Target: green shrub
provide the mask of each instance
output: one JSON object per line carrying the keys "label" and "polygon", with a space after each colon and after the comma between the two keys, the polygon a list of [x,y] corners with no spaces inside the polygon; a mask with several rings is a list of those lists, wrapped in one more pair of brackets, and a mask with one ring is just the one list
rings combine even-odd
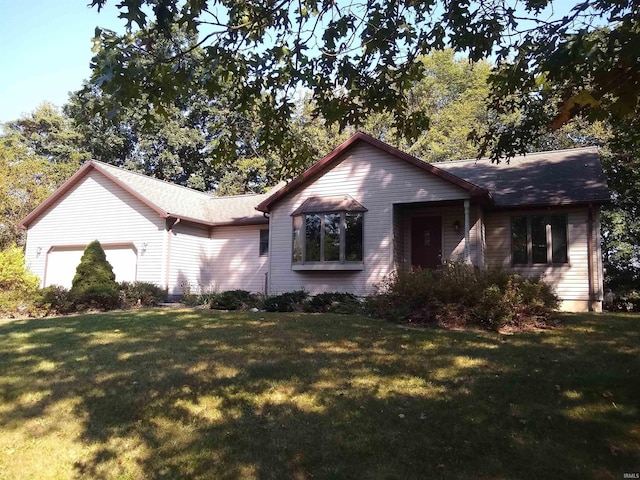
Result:
{"label": "green shrub", "polygon": [[604,306],[608,311],[629,312],[636,312],[640,311],[640,291],[636,290],[625,290],[627,291],[616,292],[610,302],[605,302]]}
{"label": "green shrub", "polygon": [[558,308],[559,302],[551,287],[538,278],[524,278],[512,273],[501,270],[480,270],[470,265],[458,263],[447,263],[442,269],[434,271],[420,270],[396,273],[387,277],[377,288],[377,293],[367,299],[366,306],[370,314],[397,322],[434,323],[445,325],[475,324],[490,328],[498,328],[506,324],[520,324],[530,321],[548,321],[554,311]]}
{"label": "green shrub", "polygon": [[165,293],[162,288],[152,283],[148,282],[134,281],[136,282],[125,282],[120,282],[119,287],[121,299],[124,306],[128,308],[145,307],[151,307],[157,305],[165,299]]}
{"label": "green shrub", "polygon": [[513,295],[507,295],[506,292],[497,285],[490,285],[483,289],[481,297],[477,305],[473,308],[472,312],[479,323],[483,324],[490,327],[495,327],[500,326],[509,321],[512,313],[515,306],[508,300]]}
{"label": "green shrub", "polygon": [[111,309],[117,307],[119,303],[119,290],[112,267],[106,259],[106,255],[99,242],[95,240],[86,247],[73,279],[69,295],[71,301],[78,310],[89,308]]}
{"label": "green shrub", "polygon": [[330,292],[321,293],[311,297],[304,305],[304,310],[308,312],[325,313],[355,314],[362,310],[362,305],[358,298],[354,295],[349,293]]}
{"label": "green shrub", "polygon": [[258,305],[259,301],[257,296],[246,290],[232,290],[218,293],[219,294],[211,294],[209,301],[211,309],[236,310],[247,310]]}
{"label": "green shrub", "polygon": [[196,306],[205,303],[205,300],[202,295],[199,295],[193,292],[191,285],[188,281],[183,281],[185,282],[181,282],[182,294],[181,299],[181,303],[187,306]]}
{"label": "green shrub", "polygon": [[25,315],[30,315],[34,313],[36,308],[35,303],[40,280],[26,268],[25,259],[23,249],[17,246],[11,246],[0,252],[0,315],[4,316]]}
{"label": "green shrub", "polygon": [[40,290],[36,304],[37,307],[47,315],[52,315],[68,313],[73,310],[73,305],[69,298],[69,291],[64,287],[57,285],[53,285]]}
{"label": "green shrub", "polygon": [[303,303],[308,296],[308,292],[302,290],[284,293],[279,295],[268,297],[263,301],[263,309],[269,312],[286,312],[299,311],[303,309]]}

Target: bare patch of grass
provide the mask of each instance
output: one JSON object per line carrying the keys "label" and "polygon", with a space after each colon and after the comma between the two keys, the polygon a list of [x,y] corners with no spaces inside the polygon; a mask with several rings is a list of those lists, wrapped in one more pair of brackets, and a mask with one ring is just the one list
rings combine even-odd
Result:
{"label": "bare patch of grass", "polygon": [[640,316],[600,315],[563,316],[563,325],[553,330],[512,335],[484,331],[406,330],[384,322],[356,316],[332,315],[224,313],[203,310],[171,309],[0,322],[0,479],[87,478],[109,479],[176,478],[266,479],[403,478],[617,478],[640,469]]}

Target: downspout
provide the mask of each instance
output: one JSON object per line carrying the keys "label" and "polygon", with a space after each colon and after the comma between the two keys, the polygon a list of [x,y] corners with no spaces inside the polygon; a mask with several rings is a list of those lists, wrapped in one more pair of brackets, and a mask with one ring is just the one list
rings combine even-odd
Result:
{"label": "downspout", "polygon": [[271,258],[272,236],[272,231],[270,223],[271,219],[271,216],[269,212],[263,212],[263,217],[268,220],[268,241],[267,264],[267,271],[265,272],[264,287],[264,293],[265,297],[269,295],[269,290],[271,283]]}
{"label": "downspout", "polygon": [[593,211],[593,206],[590,202],[588,206],[588,218],[587,247],[588,259],[587,257],[588,277],[588,311],[593,313],[593,297],[594,299],[593,276],[593,222],[594,218]]}
{"label": "downspout", "polygon": [[470,227],[470,202],[467,198],[464,202],[464,237],[465,241],[464,250],[464,260],[466,264],[471,264],[470,253],[470,237],[469,233]]}
{"label": "downspout", "polygon": [[171,224],[171,219],[167,219],[167,253],[166,260],[165,283],[165,288],[167,292],[167,296],[169,293],[169,285],[170,269],[170,265],[172,237],[173,227],[179,223],[181,219],[177,218]]}

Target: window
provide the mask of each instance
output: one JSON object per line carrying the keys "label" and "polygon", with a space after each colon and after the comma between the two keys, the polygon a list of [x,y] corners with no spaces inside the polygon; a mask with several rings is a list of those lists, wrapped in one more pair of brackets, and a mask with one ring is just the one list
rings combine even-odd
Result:
{"label": "window", "polygon": [[259,254],[260,256],[264,256],[268,255],[269,245],[269,230],[267,229],[261,229],[260,231],[259,244]]}
{"label": "window", "polygon": [[567,220],[566,215],[531,215],[529,216],[519,216],[511,218],[511,230],[512,264],[536,264],[559,263],[568,263]]}
{"label": "window", "polygon": [[307,213],[294,216],[293,221],[293,256],[292,260],[294,264],[313,263],[338,263],[343,264],[351,262],[363,262],[363,212],[329,212],[327,213]]}
{"label": "window", "polygon": [[344,270],[358,270],[363,268],[363,219],[366,209],[358,202],[348,195],[330,197],[310,197],[293,212],[293,251],[292,256],[293,268],[297,270],[329,269]]}

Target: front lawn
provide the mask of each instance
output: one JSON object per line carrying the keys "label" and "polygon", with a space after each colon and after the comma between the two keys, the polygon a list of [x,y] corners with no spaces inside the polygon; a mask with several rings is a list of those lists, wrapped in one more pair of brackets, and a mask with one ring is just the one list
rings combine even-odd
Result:
{"label": "front lawn", "polygon": [[88,478],[317,479],[531,478],[622,479],[624,473],[640,472],[640,315],[588,315],[563,317],[564,326],[550,331],[509,336],[485,332],[404,329],[394,325],[362,317],[334,315],[221,313],[187,309],[113,313],[19,321],[0,321],[0,479]]}

